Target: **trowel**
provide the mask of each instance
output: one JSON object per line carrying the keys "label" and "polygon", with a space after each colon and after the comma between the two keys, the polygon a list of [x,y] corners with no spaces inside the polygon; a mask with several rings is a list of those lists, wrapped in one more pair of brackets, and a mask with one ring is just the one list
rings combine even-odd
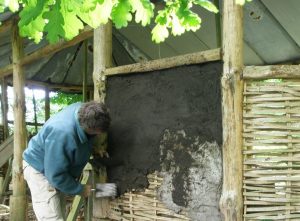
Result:
{"label": "trowel", "polygon": [[116,197],[117,193],[117,185],[114,183],[98,183],[97,185],[96,183],[96,188],[90,190],[94,192],[95,192],[95,197],[98,198],[112,197]]}

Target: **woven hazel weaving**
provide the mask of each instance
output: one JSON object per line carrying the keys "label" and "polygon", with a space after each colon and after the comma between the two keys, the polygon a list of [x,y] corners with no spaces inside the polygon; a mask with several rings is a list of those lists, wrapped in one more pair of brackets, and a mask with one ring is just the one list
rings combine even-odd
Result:
{"label": "woven hazel weaving", "polygon": [[244,205],[244,220],[300,220],[300,80],[270,80],[266,81],[249,81],[245,83],[244,91],[243,114],[243,132],[244,176],[243,183]]}
{"label": "woven hazel weaving", "polygon": [[152,174],[148,175],[149,187],[143,191],[136,192],[134,191],[125,194],[115,200],[111,201],[110,205],[109,218],[113,220],[131,221],[146,220],[153,221],[157,220],[164,221],[178,221],[191,220],[182,214],[178,214],[168,209],[157,199],[156,192],[157,188],[161,185],[163,178],[159,177],[157,173]]}

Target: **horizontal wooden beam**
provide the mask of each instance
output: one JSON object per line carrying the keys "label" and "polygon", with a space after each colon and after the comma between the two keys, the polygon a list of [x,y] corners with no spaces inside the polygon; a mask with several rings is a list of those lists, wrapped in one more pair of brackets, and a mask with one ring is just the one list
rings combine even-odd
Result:
{"label": "horizontal wooden beam", "polygon": [[107,68],[104,72],[105,75],[108,76],[116,75],[133,73],[142,72],[147,72],[157,70],[165,69],[178,66],[194,64],[202,63],[206,62],[211,61],[221,60],[221,51],[218,47],[218,49],[216,49],[205,51],[194,53],[167,58],[155,60],[145,62],[115,67],[111,68]]}
{"label": "horizontal wooden beam", "polygon": [[[34,81],[30,80],[26,80],[26,86],[27,86],[31,88],[39,88],[43,89],[47,87],[51,91],[60,90],[71,91],[75,91],[82,92],[82,86],[75,85],[59,84],[54,84],[42,82]],[[88,87],[88,91],[90,89],[92,89],[92,87]]]}
{"label": "horizontal wooden beam", "polygon": [[[75,85],[59,84],[49,83],[37,81],[30,80],[26,80],[25,85],[30,88],[34,88],[39,89],[37,88],[43,89],[47,88],[51,91],[55,91],[59,90],[66,91],[78,92],[82,92],[82,86],[80,85]],[[12,78],[7,79],[7,81],[10,86],[12,86]],[[93,90],[93,86],[89,86],[91,87],[87,87],[87,90]]]}
{"label": "horizontal wooden beam", "polygon": [[[78,36],[77,36],[73,39],[69,41],[61,40],[58,43],[54,44],[50,44],[42,48],[41,48],[34,52],[28,55],[24,56],[24,58],[20,61],[22,65],[26,65],[45,57],[46,57],[64,49],[72,46],[88,38],[93,36],[93,29],[89,27],[85,27]],[[12,74],[12,64],[10,64],[0,69],[0,78]]]}
{"label": "horizontal wooden beam", "polygon": [[288,79],[296,78],[300,78],[300,65],[272,65],[268,66],[248,66],[244,68],[243,73],[243,78],[246,79],[254,79],[254,80],[278,78],[290,78]]}

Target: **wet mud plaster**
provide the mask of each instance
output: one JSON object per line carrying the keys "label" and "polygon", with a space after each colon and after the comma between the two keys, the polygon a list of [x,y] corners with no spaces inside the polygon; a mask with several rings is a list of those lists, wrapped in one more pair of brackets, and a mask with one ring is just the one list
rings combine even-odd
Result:
{"label": "wet mud plaster", "polygon": [[[109,182],[117,182],[121,194],[128,190],[145,188],[148,184],[146,175],[156,170],[160,171],[171,181],[164,184],[170,186],[171,194],[165,194],[160,189],[160,194],[163,200],[167,202],[166,198],[180,209],[182,207],[189,207],[193,192],[189,189],[192,182],[199,187],[207,184],[207,189],[217,190],[217,194],[211,197],[218,198],[219,194],[220,179],[214,177],[214,182],[209,181],[204,184],[198,180],[191,180],[191,173],[195,173],[195,177],[204,180],[209,178],[210,174],[202,172],[214,168],[216,174],[222,174],[221,168],[217,164],[221,162],[220,148],[222,140],[221,97],[220,81],[222,66],[221,62],[211,62],[206,64],[185,66],[145,73],[108,77],[107,82],[107,90],[106,103],[109,108],[112,119],[112,123],[108,138],[109,146],[109,153],[112,159],[108,169]],[[218,211],[218,199],[213,206],[209,205],[196,209],[201,203],[194,205],[196,211],[207,210],[211,213],[210,207]],[[212,156],[218,158],[210,167],[205,160]],[[197,162],[197,151],[204,156],[201,164]],[[210,152],[200,151],[199,148],[204,148],[211,148]],[[169,152],[173,157],[167,158]],[[178,150],[177,145],[183,146]],[[186,134],[180,138],[179,134]],[[170,202],[168,207],[172,207]]]}

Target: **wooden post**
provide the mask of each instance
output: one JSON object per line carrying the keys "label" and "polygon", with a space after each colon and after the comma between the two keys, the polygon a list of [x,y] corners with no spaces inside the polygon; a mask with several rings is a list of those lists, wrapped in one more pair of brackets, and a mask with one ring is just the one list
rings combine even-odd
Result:
{"label": "wooden post", "polygon": [[47,87],[45,87],[45,123],[50,117],[50,103],[49,92],[49,88]]}
{"label": "wooden post", "polygon": [[[94,86],[94,100],[105,102],[105,77],[104,73],[105,69],[112,66],[112,25],[109,21],[106,25],[101,26],[94,31],[94,70],[93,74]],[[107,217],[107,213],[109,208],[109,199],[98,199],[94,198],[93,207],[93,220],[100,220]],[[106,168],[102,168],[98,171],[100,172],[100,177],[94,177],[94,182],[107,182]],[[99,138],[99,143],[105,145],[100,145],[103,151],[106,151],[106,140],[107,134],[102,134]]]}
{"label": "wooden post", "polygon": [[104,102],[106,93],[105,88],[105,78],[104,71],[108,68],[112,66],[112,27],[111,22],[110,22],[105,25],[101,26],[97,29],[94,32],[94,70],[93,74],[94,86],[94,100],[98,100],[99,101]]}
{"label": "wooden post", "polygon": [[87,76],[88,54],[88,40],[85,40],[83,46],[84,44],[83,57],[83,79],[82,83],[83,83],[82,87],[83,101],[84,102],[88,101],[87,100]]}
{"label": "wooden post", "polygon": [[23,43],[18,30],[17,20],[14,20],[12,31],[12,43],[13,65],[13,76],[14,98],[14,122],[15,120],[14,129],[14,155],[12,171],[12,180],[13,194],[10,200],[11,205],[10,208],[10,221],[21,221],[26,220],[26,187],[23,175],[22,162],[22,154],[26,146],[27,141],[27,137],[25,125],[25,106],[24,83],[24,75],[22,66],[20,62],[22,58],[24,52],[23,47]]}
{"label": "wooden post", "polygon": [[38,131],[38,127],[37,114],[36,100],[35,98],[34,89],[32,89],[32,99],[34,110],[34,119],[35,133],[39,132]]}
{"label": "wooden post", "polygon": [[1,83],[2,94],[1,98],[2,106],[1,104],[2,110],[2,120],[4,128],[4,139],[5,139],[9,136],[8,125],[7,112],[8,114],[8,105],[7,88],[7,83],[6,78],[3,78]]}
{"label": "wooden post", "polygon": [[223,15],[223,59],[224,63],[223,67],[222,88],[223,140],[223,189],[220,204],[220,208],[225,221],[241,221],[243,212],[242,179],[242,170],[243,166],[242,161],[242,103],[243,82],[242,78],[243,58],[243,21],[242,6],[235,4],[235,0],[223,0]]}
{"label": "wooden post", "polygon": [[[221,20],[220,11],[219,13],[215,13],[215,19],[216,35],[216,45],[218,48],[221,47],[222,41],[222,36],[221,29],[222,31],[221,24]],[[219,8],[220,8],[220,5],[219,0],[215,0],[213,1],[216,7]]]}

